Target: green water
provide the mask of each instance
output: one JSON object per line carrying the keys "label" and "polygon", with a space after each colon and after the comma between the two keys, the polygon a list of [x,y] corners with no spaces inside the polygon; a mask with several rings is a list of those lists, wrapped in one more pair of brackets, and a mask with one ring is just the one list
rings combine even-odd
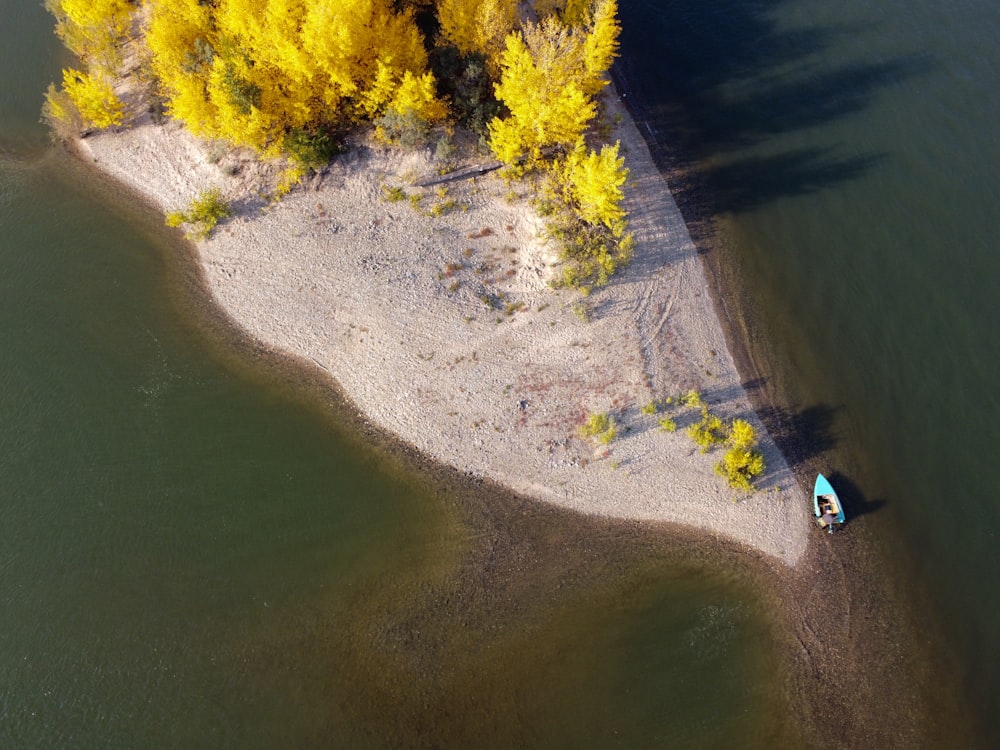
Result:
{"label": "green water", "polygon": [[[997,138],[1000,16],[995,3],[972,0],[951,3],[790,0],[767,1],[629,0],[623,4],[628,79],[670,166],[681,168],[675,183],[682,194],[691,187],[689,213],[715,219],[702,244],[734,288],[729,303],[756,365],[752,387],[777,404],[770,423],[789,438],[788,453],[800,472],[836,471],[853,520],[829,552],[856,576],[856,594],[882,586],[874,605],[896,624],[878,635],[910,632],[920,649],[897,656],[941,696],[951,694],[967,713],[954,724],[979,727],[982,746],[998,746],[996,681],[1000,670],[995,642],[1000,623],[1000,562],[995,532],[1000,516],[994,473],[1000,406],[995,385],[1000,364],[1000,256],[997,252],[1000,142]],[[936,739],[944,746],[967,746],[954,725]],[[873,635],[861,622],[855,639]]]}
{"label": "green water", "polygon": [[160,218],[88,173],[60,149],[50,148],[37,118],[45,85],[58,78],[61,54],[40,5],[2,1],[0,37],[0,748],[108,747],[766,747],[795,741],[798,721],[786,711],[785,656],[764,594],[769,575],[725,548],[708,554],[695,539],[635,525],[590,521],[522,501],[425,466],[363,427],[331,390],[229,334],[206,304],[186,248],[162,229]]}

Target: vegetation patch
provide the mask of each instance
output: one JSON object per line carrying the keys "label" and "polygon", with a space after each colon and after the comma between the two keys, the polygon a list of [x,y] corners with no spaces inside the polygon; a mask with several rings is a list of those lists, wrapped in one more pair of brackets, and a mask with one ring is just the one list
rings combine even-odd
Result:
{"label": "vegetation patch", "polygon": [[617,435],[617,427],[614,418],[606,412],[594,413],[589,415],[586,422],[581,427],[579,431],[581,436],[585,438],[595,440],[599,443],[606,445],[610,443]]}
{"label": "vegetation patch", "polygon": [[697,410],[699,417],[686,428],[687,436],[706,453],[718,446],[725,446],[727,449],[722,458],[715,466],[716,473],[725,478],[730,487],[746,491],[754,491],[753,481],[765,471],[764,457],[756,448],[758,442],[754,427],[746,420],[737,418],[729,422],[712,413],[700,394],[695,389],[675,397],[668,397],[660,401],[652,400],[640,410],[643,415],[654,416],[662,409],[671,409],[673,413],[661,416],[657,421],[659,428],[667,432],[675,432],[678,426],[676,420],[679,412]]}
{"label": "vegetation patch", "polygon": [[187,209],[174,211],[167,214],[166,219],[166,225],[173,227],[178,227],[186,224],[192,226],[189,235],[200,239],[207,238],[218,223],[232,215],[232,211],[229,205],[222,196],[221,191],[216,187],[203,192],[193,200]]}

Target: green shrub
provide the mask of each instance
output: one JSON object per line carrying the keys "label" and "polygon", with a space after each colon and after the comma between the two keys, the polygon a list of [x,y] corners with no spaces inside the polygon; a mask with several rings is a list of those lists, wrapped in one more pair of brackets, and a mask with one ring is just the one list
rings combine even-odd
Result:
{"label": "green shrub", "polygon": [[221,191],[217,188],[212,188],[203,192],[196,198],[192,202],[186,210],[179,210],[168,213],[166,217],[166,225],[176,227],[187,224],[193,226],[190,234],[198,238],[207,238],[216,225],[222,220],[232,215],[232,211],[228,203],[223,199]]}
{"label": "green shrub", "polygon": [[590,414],[586,422],[580,429],[580,433],[583,437],[595,439],[599,442],[606,445],[612,441],[617,435],[617,428],[614,419],[606,412]]}
{"label": "green shrub", "polygon": [[459,123],[475,133],[484,136],[488,133],[487,124],[501,113],[501,108],[494,95],[493,83],[487,70],[485,54],[479,53],[463,54],[453,45],[438,45],[431,52],[429,62],[437,81],[440,95],[450,101],[453,113]]}
{"label": "green shrub", "polygon": [[667,432],[673,432],[677,430],[677,426],[674,420],[669,417],[662,417],[658,422],[661,429]]}
{"label": "green shrub", "polygon": [[396,186],[391,187],[387,186],[383,186],[383,196],[386,201],[392,203],[398,202],[406,199],[407,195],[405,191],[402,187]]}
{"label": "green shrub", "polygon": [[293,130],[284,137],[283,145],[284,149],[296,162],[309,168],[316,169],[325,165],[337,154],[343,151],[341,144],[328,132],[324,130],[312,130],[299,128]]}
{"label": "green shrub", "polygon": [[724,454],[722,461],[715,466],[716,472],[725,478],[732,488],[750,491],[754,489],[753,480],[763,472],[765,468],[763,456],[760,452],[742,447],[733,447]]}
{"label": "green shrub", "polygon": [[732,488],[753,491],[753,480],[764,472],[765,466],[762,454],[754,449],[757,444],[757,438],[753,426],[743,419],[734,419],[730,426],[726,441],[730,448],[723,457],[722,461],[715,466],[715,471],[725,478]]}
{"label": "green shrub", "polygon": [[611,276],[625,266],[631,259],[634,249],[635,239],[630,233],[618,238],[612,231],[602,225],[590,225],[578,220],[568,220],[564,218],[562,223],[549,227],[549,234],[560,242],[560,255],[563,262],[562,284],[572,288],[605,286]]}
{"label": "green shrub", "polygon": [[402,113],[391,110],[375,120],[376,128],[376,137],[381,141],[410,148],[416,148],[426,145],[429,139],[430,132],[429,123],[412,110]]}
{"label": "green shrub", "polygon": [[702,406],[702,417],[700,421],[690,426],[687,431],[692,440],[701,447],[702,452],[707,452],[711,447],[725,442],[728,432],[722,419],[708,411],[707,407]]}

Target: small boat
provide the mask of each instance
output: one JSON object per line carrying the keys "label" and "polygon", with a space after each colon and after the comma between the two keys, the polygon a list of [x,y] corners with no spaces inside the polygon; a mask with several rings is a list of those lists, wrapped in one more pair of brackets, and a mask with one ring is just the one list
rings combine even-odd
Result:
{"label": "small boat", "polygon": [[835,491],[829,482],[823,475],[819,474],[816,480],[814,490],[814,510],[817,524],[822,528],[826,528],[831,534],[836,526],[845,523],[845,516],[843,506]]}

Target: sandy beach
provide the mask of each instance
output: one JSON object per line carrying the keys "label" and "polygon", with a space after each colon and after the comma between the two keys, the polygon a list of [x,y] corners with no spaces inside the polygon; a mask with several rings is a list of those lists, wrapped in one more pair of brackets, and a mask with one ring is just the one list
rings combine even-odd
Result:
{"label": "sandy beach", "polygon": [[[587,514],[688,525],[733,540],[794,566],[801,560],[808,540],[810,504],[750,405],[716,315],[701,262],[680,213],[633,122],[614,97],[608,97],[609,116],[631,173],[625,204],[637,242],[634,261],[607,286],[588,296],[550,287],[558,261],[523,185],[503,181],[496,173],[443,181],[431,149],[409,152],[362,142],[276,203],[260,195],[266,177],[254,161],[226,154],[189,136],[177,125],[140,121],[129,129],[92,135],[78,143],[83,156],[166,211],[184,207],[205,188],[219,187],[237,212],[196,248],[206,281],[218,305],[250,335],[267,346],[321,366],[373,423],[435,459],[473,476],[489,478],[524,495]],[[683,431],[695,413],[674,411],[678,431],[665,433],[643,406],[694,388],[717,415],[748,419],[757,429],[768,470],[752,495],[732,490],[714,471],[721,449],[703,454]],[[579,437],[579,426],[594,412],[610,412],[618,426],[618,437],[605,447]],[[386,187],[420,198],[387,201]]]}

